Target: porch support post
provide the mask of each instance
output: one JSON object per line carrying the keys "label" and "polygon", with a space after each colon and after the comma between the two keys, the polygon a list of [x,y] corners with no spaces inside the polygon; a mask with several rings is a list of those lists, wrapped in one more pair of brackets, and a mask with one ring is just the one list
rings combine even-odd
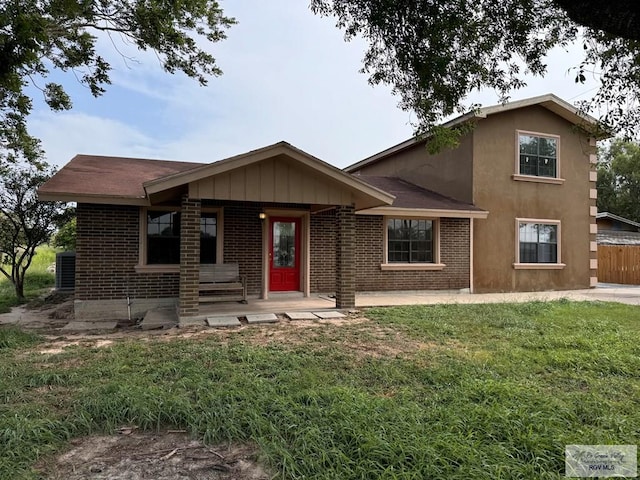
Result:
{"label": "porch support post", "polygon": [[180,249],[180,273],[178,314],[180,323],[199,314],[199,290],[200,242],[200,228],[201,206],[200,200],[189,199],[188,195],[183,195],[181,206]]}
{"label": "porch support post", "polygon": [[336,210],[336,308],[346,309],[355,307],[356,269],[356,261],[355,257],[356,249],[356,223],[355,210],[353,205],[347,206],[338,206]]}

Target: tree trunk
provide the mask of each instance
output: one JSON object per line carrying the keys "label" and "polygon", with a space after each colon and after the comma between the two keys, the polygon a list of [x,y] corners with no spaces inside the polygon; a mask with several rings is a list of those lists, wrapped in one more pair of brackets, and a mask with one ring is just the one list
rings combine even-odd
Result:
{"label": "tree trunk", "polygon": [[16,280],[14,284],[16,297],[17,297],[20,303],[25,303],[26,299],[24,295],[24,279],[18,278],[16,278]]}

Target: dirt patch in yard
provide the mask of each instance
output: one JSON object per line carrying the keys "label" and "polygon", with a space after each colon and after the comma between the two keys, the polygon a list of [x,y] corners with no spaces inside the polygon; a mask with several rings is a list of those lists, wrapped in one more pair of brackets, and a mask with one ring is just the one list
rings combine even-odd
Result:
{"label": "dirt patch in yard", "polygon": [[318,320],[282,321],[277,324],[264,326],[254,331],[247,338],[251,343],[261,345],[279,344],[291,347],[299,347],[323,349],[333,349],[337,348],[361,358],[389,358],[400,357],[428,347],[428,345],[411,338],[399,331],[390,327],[382,326],[359,314],[354,314],[344,318]]}
{"label": "dirt patch in yard", "polygon": [[75,340],[66,340],[56,340],[46,344],[45,348],[39,350],[38,353],[46,355],[54,355],[63,353],[66,348],[73,346],[81,346],[91,348],[103,348],[112,345],[115,341],[108,339]]}
{"label": "dirt patch in yard", "polygon": [[49,457],[38,462],[36,469],[48,480],[140,480],[144,479],[165,480],[265,480],[273,477],[259,461],[257,448],[247,445],[226,445],[206,446],[182,432],[141,433],[132,428],[121,428],[121,434],[106,436],[92,436],[71,440],[71,447],[65,452],[54,457]]}
{"label": "dirt patch in yard", "polygon": [[48,342],[38,346],[36,350],[39,354],[52,355],[61,354],[69,347],[98,348],[107,348],[121,340],[132,340],[144,342],[155,341],[172,341],[180,339],[195,339],[213,338],[222,343],[239,340],[255,345],[277,345],[292,349],[303,346],[307,348],[327,349],[340,348],[359,357],[389,358],[402,356],[422,350],[443,347],[418,341],[393,328],[379,325],[360,315],[351,315],[346,318],[315,320],[300,320],[292,321],[282,318],[274,324],[244,325],[237,327],[212,328],[204,326],[193,326],[163,330],[151,330],[145,331],[132,327],[120,328],[113,332],[109,332],[56,335],[44,335]]}

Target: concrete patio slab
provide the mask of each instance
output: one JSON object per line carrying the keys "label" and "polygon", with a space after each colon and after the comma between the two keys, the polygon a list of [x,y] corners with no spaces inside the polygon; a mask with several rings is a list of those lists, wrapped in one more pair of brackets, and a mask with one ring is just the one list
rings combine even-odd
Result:
{"label": "concrete patio slab", "polygon": [[206,318],[206,322],[208,326],[213,327],[226,327],[241,326],[241,323],[237,317],[231,316],[212,316]]}
{"label": "concrete patio slab", "polygon": [[19,324],[23,318],[28,317],[28,313],[24,307],[13,307],[9,313],[0,314],[0,324]]}
{"label": "concrete patio slab", "polygon": [[321,311],[319,312],[313,312],[313,314],[322,319],[328,319],[343,318],[346,316],[345,315],[337,311]]}
{"label": "concrete patio slab", "polygon": [[117,321],[97,321],[93,322],[89,321],[77,321],[73,320],[66,325],[61,328],[61,331],[70,332],[81,332],[94,331],[96,332],[101,331],[112,330],[116,329],[117,325]]}
{"label": "concrete patio slab", "polygon": [[319,318],[316,315],[311,312],[299,311],[301,312],[285,312],[285,316],[291,320],[314,320]]}
{"label": "concrete patio slab", "polygon": [[194,326],[198,327],[202,326],[206,326],[206,318],[204,317],[195,317],[193,318],[181,318],[179,321],[179,327],[183,328],[184,327],[189,327]]}
{"label": "concrete patio slab", "polygon": [[269,323],[275,323],[278,321],[278,317],[273,313],[267,314],[254,314],[246,315],[247,322],[250,324]]}

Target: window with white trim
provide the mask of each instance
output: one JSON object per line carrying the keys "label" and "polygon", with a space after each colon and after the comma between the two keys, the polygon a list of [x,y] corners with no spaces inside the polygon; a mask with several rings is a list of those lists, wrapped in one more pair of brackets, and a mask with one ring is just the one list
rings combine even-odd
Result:
{"label": "window with white trim", "polygon": [[558,178],[558,153],[559,137],[550,135],[525,132],[518,132],[518,174],[520,175],[553,178]]}
{"label": "window with white trim", "polygon": [[415,219],[387,218],[387,263],[435,263],[436,258],[434,227],[434,221],[427,219]]}
{"label": "window with white trim", "polygon": [[560,226],[559,222],[547,223],[542,223],[526,221],[518,221],[518,258],[517,263],[530,264],[559,264],[559,232]]}

